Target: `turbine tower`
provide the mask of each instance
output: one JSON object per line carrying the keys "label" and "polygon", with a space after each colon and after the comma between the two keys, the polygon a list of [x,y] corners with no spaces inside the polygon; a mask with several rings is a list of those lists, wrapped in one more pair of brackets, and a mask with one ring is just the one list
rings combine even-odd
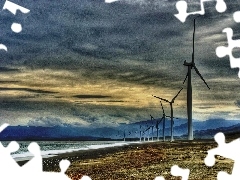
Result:
{"label": "turbine tower", "polygon": [[169,103],[171,108],[171,141],[173,141],[173,104],[175,100],[182,90],[184,88],[181,88],[175,97],[170,101],[169,101],[166,99],[160,97],[154,96],[153,97],[157,98]]}
{"label": "turbine tower", "polygon": [[[149,127],[153,128],[152,129],[152,142],[154,138],[154,134],[153,131],[154,125],[153,125]],[[155,120],[150,113],[151,121]],[[157,134],[158,136],[158,131]]]}
{"label": "turbine tower", "polygon": [[161,100],[160,103],[162,108],[163,114],[162,118],[163,122],[163,141],[165,141],[165,121],[166,117],[170,117],[171,116],[166,116],[163,106]]}
{"label": "turbine tower", "polygon": [[[156,123],[157,135],[157,141],[159,141],[159,130],[158,126],[161,121],[162,120],[158,121],[157,119]],[[151,115],[150,114],[151,120],[154,120],[155,121],[154,117]],[[152,126],[152,134],[153,132],[153,127],[155,126]]]}
{"label": "turbine tower", "polygon": [[187,92],[187,105],[188,123],[188,140],[193,140],[193,136],[192,113],[192,93],[191,76],[191,72],[192,68],[193,68],[203,81],[209,89],[210,89],[208,85],[200,73],[196,66],[194,62],[194,47],[195,29],[195,20],[194,18],[194,23],[193,40],[193,44],[192,61],[190,62],[186,62],[186,60],[185,60],[183,65],[188,67],[188,71],[186,76],[183,82],[183,85],[188,77]]}

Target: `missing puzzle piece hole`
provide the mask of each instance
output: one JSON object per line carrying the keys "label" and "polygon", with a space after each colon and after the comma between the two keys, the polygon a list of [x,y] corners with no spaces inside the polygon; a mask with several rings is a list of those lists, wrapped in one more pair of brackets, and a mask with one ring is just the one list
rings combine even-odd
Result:
{"label": "missing puzzle piece hole", "polygon": [[227,55],[227,48],[223,46],[220,46],[216,48],[216,55],[220,58],[221,58]]}
{"label": "missing puzzle piece hole", "polygon": [[215,163],[215,157],[213,156],[207,156],[204,160],[205,164],[210,167],[212,167]]}
{"label": "missing puzzle piece hole", "polygon": [[233,16],[235,22],[239,23],[240,21],[240,11],[238,11],[234,13]]}

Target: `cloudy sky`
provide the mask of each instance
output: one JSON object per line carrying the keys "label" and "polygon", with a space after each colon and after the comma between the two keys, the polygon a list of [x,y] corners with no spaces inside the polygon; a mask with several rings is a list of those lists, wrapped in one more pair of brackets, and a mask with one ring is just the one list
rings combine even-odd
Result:
{"label": "cloudy sky", "polygon": [[[43,124],[45,119],[60,119],[65,123],[72,123],[82,126],[115,126],[119,123],[127,123],[145,120],[150,118],[150,114],[157,118],[161,117],[160,103],[152,94],[171,100],[182,87],[184,88],[174,103],[174,116],[187,119],[186,98],[186,84],[182,84],[187,72],[187,67],[183,65],[184,60],[191,61],[192,47],[193,19],[196,18],[195,54],[195,63],[199,70],[211,89],[209,90],[193,69],[193,119],[204,120],[213,118],[240,119],[240,80],[238,76],[238,69],[231,69],[228,56],[220,59],[215,54],[216,46],[228,46],[226,34],[221,31],[228,26],[234,30],[234,39],[240,39],[240,24],[235,23],[233,19],[233,13],[240,9],[240,0],[226,0],[227,6],[227,11],[220,14],[215,9],[215,1],[205,3],[205,16],[189,16],[183,24],[173,15],[177,13],[176,6],[177,0],[122,0],[109,4],[101,0],[38,0],[14,0],[13,2],[29,9],[31,13],[25,14],[18,12],[15,16],[6,10],[1,11],[0,20],[0,42],[8,47],[8,52],[0,50],[0,118],[2,122],[7,122],[12,125]],[[190,12],[200,10],[199,0],[192,0],[188,3]],[[23,28],[22,33],[13,33],[10,28],[13,22],[21,23]],[[240,50],[236,48],[233,55],[238,59]],[[170,113],[169,104],[163,103],[167,113]]]}

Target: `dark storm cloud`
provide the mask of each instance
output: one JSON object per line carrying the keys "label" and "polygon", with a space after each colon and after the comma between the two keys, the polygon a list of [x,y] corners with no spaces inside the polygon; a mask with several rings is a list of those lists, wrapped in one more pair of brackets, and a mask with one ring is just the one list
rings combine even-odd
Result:
{"label": "dark storm cloud", "polygon": [[[27,1],[22,4],[31,10],[31,14],[24,18],[24,30],[19,34],[11,33],[11,37],[5,36],[6,40],[19,43],[14,47],[10,47],[10,53],[12,57],[6,57],[4,61],[6,64],[9,59],[16,59],[18,63],[31,68],[78,69],[85,69],[88,75],[96,71],[99,78],[105,78],[118,79],[132,83],[153,84],[158,84],[157,79],[165,77],[165,79],[173,79],[171,74],[175,55],[179,55],[178,47],[181,43],[181,39],[189,28],[189,21],[182,25],[173,15],[176,11],[174,3],[170,2],[161,2],[161,9],[153,9],[150,2],[144,8],[137,4],[123,3],[106,4],[102,1],[89,1],[85,0],[80,3],[72,1],[67,4],[63,1],[48,3],[44,1],[31,3]],[[157,65],[170,66],[169,71],[155,71],[150,68]],[[128,77],[120,75],[129,72],[133,74]],[[123,59],[129,60],[129,64],[125,63]],[[137,62],[140,65],[132,65]],[[175,62],[179,63],[180,59]]]}
{"label": "dark storm cloud", "polygon": [[99,99],[106,98],[110,98],[111,96],[95,95],[74,95],[76,96],[72,96],[80,99],[89,99],[94,98],[98,99],[101,98]]}
{"label": "dark storm cloud", "polygon": [[197,108],[202,109],[210,109],[214,107],[209,106],[205,106],[205,107],[198,106]]}
{"label": "dark storm cloud", "polygon": [[118,100],[120,101],[114,100],[116,101],[113,100],[111,101],[96,101],[99,102],[112,102],[110,103],[114,102],[112,103],[117,102],[115,103],[122,102],[127,102],[129,101],[124,101]]}
{"label": "dark storm cloud", "polygon": [[31,102],[27,102],[22,100],[18,100],[14,99],[14,100],[4,98],[4,100],[0,100],[1,101],[0,106],[1,110],[14,111],[12,112],[17,111],[28,112],[36,110],[36,109],[40,110],[45,107],[40,105],[42,104],[38,104],[37,106],[37,103]]}
{"label": "dark storm cloud", "polygon": [[24,91],[36,93],[47,94],[54,94],[58,92],[47,91],[43,90],[38,90],[26,88],[10,88],[0,87],[0,91]]}
{"label": "dark storm cloud", "polygon": [[[160,27],[165,27],[166,23],[170,23],[174,18],[171,13],[164,13],[156,11],[147,13],[144,13],[143,9],[128,5],[123,4],[117,5],[109,5],[99,1],[98,3],[91,1],[83,1],[77,4],[73,1],[74,6],[63,2],[57,3],[53,2],[47,5],[42,2],[33,6],[33,3],[27,4],[31,10],[31,16],[25,17],[24,28],[25,28],[21,34],[10,33],[11,37],[5,36],[3,37],[10,42],[16,41],[21,48],[17,48],[21,53],[11,51],[11,54],[24,54],[24,59],[32,58],[31,54],[36,54],[40,65],[43,57],[41,53],[54,58],[54,54],[60,52],[65,49],[66,50],[75,52],[83,56],[88,56],[96,58],[110,59],[118,56],[127,57],[124,55],[135,55],[139,53],[145,53],[152,50],[152,42],[155,38],[154,35],[156,31],[158,28],[157,37],[162,30],[163,36],[160,38],[165,38],[173,35],[177,35],[177,31],[167,31],[166,27],[163,31]],[[85,43],[93,44],[98,48],[94,50],[83,48]],[[119,53],[117,49],[125,50],[125,52]],[[23,60],[23,56],[19,58]]]}
{"label": "dark storm cloud", "polygon": [[[157,55],[160,59],[161,50],[153,45],[161,40],[161,44],[167,44],[169,38],[177,40],[183,35],[186,28],[185,24],[177,27],[173,24],[180,24],[173,15],[176,11],[173,3],[163,2],[161,3],[166,4],[171,8],[167,8],[169,12],[158,10],[151,10],[142,8],[128,4],[106,4],[101,1],[87,1],[85,0],[80,3],[73,1],[67,4],[64,1],[47,3],[44,2],[24,3],[31,10],[31,14],[25,19],[24,26],[25,30],[20,34],[16,34],[10,38],[7,35],[5,38],[22,44],[21,48],[16,48],[20,51],[24,53],[24,59],[32,58],[31,54],[37,55],[38,65],[44,64],[44,59],[50,57],[55,58],[54,54],[62,51],[66,51],[76,53],[82,56],[104,59],[112,59],[117,57],[121,57],[125,58],[130,55],[140,56],[147,52],[149,59],[157,59],[155,54],[151,57],[152,51],[160,51]],[[88,49],[83,47],[86,43],[95,45],[97,49]],[[26,60],[25,65],[31,65],[31,61]],[[56,61],[56,68],[61,68],[57,65]],[[46,57],[40,54],[45,53]],[[105,67],[106,63],[100,66]],[[23,53],[16,52],[18,55]],[[117,50],[123,50],[121,53]]]}
{"label": "dark storm cloud", "polygon": [[[211,91],[207,90],[200,78],[193,71],[193,88],[198,90],[198,97],[209,100],[224,100],[229,99],[233,102],[240,97],[230,91],[237,86],[237,69],[231,70],[228,57],[220,59],[215,54],[216,47],[220,45],[227,45],[226,34],[221,32],[227,25],[231,24],[234,31],[234,38],[240,38],[239,25],[230,20],[234,11],[239,7],[239,1],[228,0],[228,12],[220,14],[215,11],[215,2],[206,3],[206,14],[202,16],[189,16],[184,24],[173,16],[177,12],[175,6],[176,1],[150,1],[161,4],[153,9],[150,2],[143,6],[129,0],[110,4],[106,4],[103,0],[59,1],[54,0],[50,2],[46,0],[36,1],[29,0],[21,1],[13,1],[31,10],[29,14],[23,14],[19,12],[14,16],[8,12],[4,11],[0,19],[1,28],[1,42],[8,46],[9,52],[0,52],[1,58],[0,63],[4,66],[25,67],[33,70],[41,68],[57,70],[67,70],[76,74],[76,78],[80,73],[86,80],[115,80],[128,83],[132,85],[143,85],[147,88],[155,86],[159,87],[179,90],[180,86],[187,87],[181,83],[185,77],[187,70],[183,65],[184,60],[191,61],[192,45],[193,18],[197,17],[196,22],[195,62],[198,68],[210,86]],[[3,110],[35,111],[42,110],[71,115],[76,118],[80,118],[88,122],[109,122],[109,119],[124,122],[141,119],[149,113],[147,108],[135,108],[116,106],[97,106],[83,104],[87,102],[93,103],[92,98],[101,99],[110,98],[114,96],[103,96],[98,91],[96,95],[76,95],[79,105],[71,104],[31,101],[6,100],[0,105]],[[37,90],[29,88],[14,88],[0,88],[0,90],[9,91],[16,90],[44,94],[58,93],[53,91]],[[23,31],[18,34],[11,32],[10,27],[13,20],[23,24]],[[0,68],[0,72],[16,72],[16,68]],[[228,78],[236,78],[225,85]],[[217,78],[224,79],[216,83]],[[59,99],[66,96],[55,96]],[[198,8],[195,4],[191,8]],[[109,102],[123,102],[114,100]]]}
{"label": "dark storm cloud", "polygon": [[3,72],[17,72],[20,70],[18,69],[5,67],[0,67],[0,73]]}
{"label": "dark storm cloud", "polygon": [[8,84],[17,83],[21,81],[0,81],[0,84]]}

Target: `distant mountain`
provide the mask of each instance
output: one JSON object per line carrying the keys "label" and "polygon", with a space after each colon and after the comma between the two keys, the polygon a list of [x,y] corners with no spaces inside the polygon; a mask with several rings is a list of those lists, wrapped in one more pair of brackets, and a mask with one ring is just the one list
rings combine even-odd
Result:
{"label": "distant mountain", "polygon": [[90,133],[94,130],[88,128],[74,127],[70,126],[66,127],[58,126],[48,127],[44,127],[36,126],[38,127],[32,126],[8,126],[0,135],[0,140],[19,140],[17,141],[24,140],[101,140],[108,140],[110,139],[105,136],[98,136],[98,133]]}
{"label": "distant mountain", "polygon": [[[60,140],[106,140],[113,139],[115,140],[120,139],[127,138],[140,138],[140,130],[142,136],[148,137],[148,134],[151,138],[153,129],[153,135],[155,138],[157,135],[156,123],[159,119],[152,121],[144,121],[128,124],[121,124],[116,127],[101,127],[97,128],[73,126],[69,124],[65,124],[62,126],[42,127],[40,126],[10,126],[5,129],[0,135],[0,140]],[[197,138],[211,138],[218,132],[226,132],[230,133],[239,131],[240,127],[240,121],[236,120],[211,119],[206,121],[193,121],[194,136]],[[178,119],[174,121],[174,136],[186,136],[188,127],[186,119]],[[166,124],[165,135],[170,136],[170,118],[166,119]],[[162,137],[162,122],[159,125],[159,137]]]}
{"label": "distant mountain", "polygon": [[214,135],[220,132],[224,133],[226,137],[228,137],[232,139],[232,138],[236,139],[234,138],[239,138],[240,136],[240,123],[239,123],[237,124],[236,124],[232,126],[226,127],[222,127],[214,129],[200,130],[194,131],[194,134],[195,138],[201,139],[212,138],[214,137]]}

